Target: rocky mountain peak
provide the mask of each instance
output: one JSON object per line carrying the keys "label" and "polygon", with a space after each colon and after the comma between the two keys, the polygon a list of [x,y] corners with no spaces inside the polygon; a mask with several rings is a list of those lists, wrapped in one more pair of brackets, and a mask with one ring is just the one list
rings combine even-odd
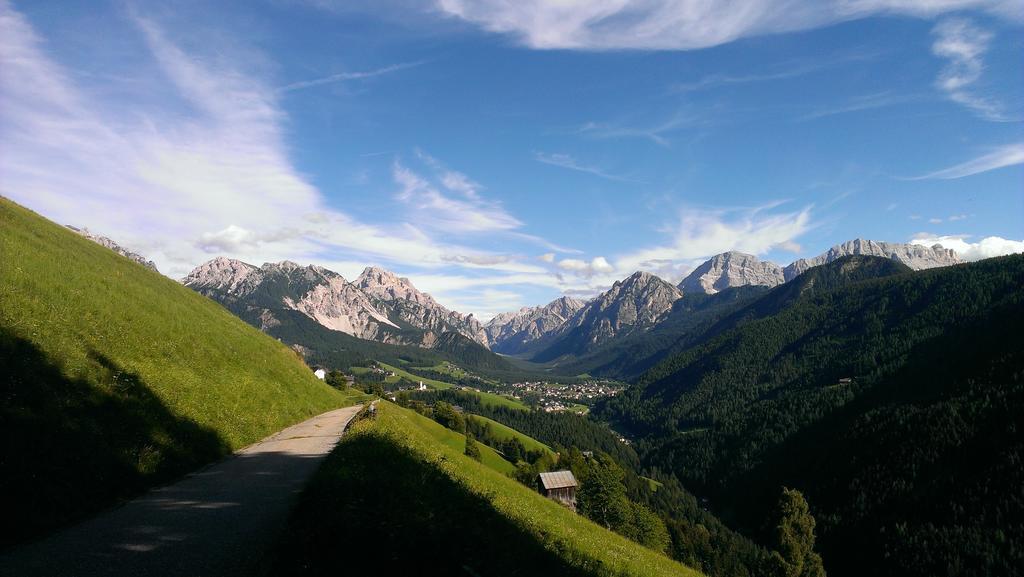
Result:
{"label": "rocky mountain peak", "polygon": [[386,301],[399,300],[411,301],[426,306],[440,306],[431,296],[416,289],[408,278],[398,276],[392,272],[378,267],[366,267],[354,282],[355,285],[372,296]]}
{"label": "rocky mountain peak", "polygon": [[620,281],[616,281],[613,285],[629,285],[646,284],[660,279],[651,273],[644,271],[636,271],[628,277]]}
{"label": "rocky mountain peak", "polygon": [[846,256],[855,255],[876,256],[890,259],[906,265],[915,270],[919,270],[952,265],[964,262],[953,250],[944,248],[939,245],[929,247],[922,245],[874,241],[858,238],[832,247],[825,253],[811,259],[800,259],[785,267],[784,272],[786,282],[798,276],[810,268],[824,264]]}
{"label": "rocky mountain peak", "polygon": [[614,283],[612,288],[596,298],[595,301],[611,301],[623,296],[649,297],[664,300],[669,299],[673,302],[683,295],[678,288],[651,273],[644,271],[637,271],[625,279]]}
{"label": "rocky mountain peak", "polygon": [[678,286],[684,293],[698,293],[713,294],[731,287],[754,285],[773,287],[785,282],[783,269],[774,263],[759,260],[756,256],[736,251],[730,251],[713,257],[692,271]]}
{"label": "rocky mountain peak", "polygon": [[517,354],[530,344],[555,332],[581,309],[585,306],[585,302],[566,296],[562,296],[543,306],[529,307],[522,307],[518,311],[502,313],[492,318],[485,326],[485,331],[495,351],[510,354]]}
{"label": "rocky mountain peak", "polygon": [[133,261],[146,267],[155,272],[159,272],[154,262],[141,255],[122,246],[110,238],[93,233],[86,228],[78,228],[70,225],[66,225],[67,228],[86,238],[111,250]]}
{"label": "rocky mountain peak", "polygon": [[353,284],[368,295],[389,304],[392,316],[415,326],[435,331],[439,334],[445,331],[455,331],[486,346],[490,343],[483,327],[475,317],[450,310],[441,305],[430,295],[420,291],[405,277],[400,277],[392,272],[378,267],[371,266],[365,268]]}
{"label": "rocky mountain peak", "polygon": [[244,287],[250,287],[259,282],[261,276],[261,269],[239,260],[219,256],[198,266],[185,277],[181,282],[185,285],[193,288],[214,289],[236,293],[242,291]]}
{"label": "rocky mountain peak", "polygon": [[544,311],[562,316],[566,318],[570,317],[587,304],[583,301],[569,296],[563,296],[556,299],[543,307]]}
{"label": "rocky mountain peak", "polygon": [[297,269],[304,268],[297,263],[289,260],[285,260],[278,263],[264,263],[263,268],[273,268],[284,271],[291,271]]}
{"label": "rocky mountain peak", "polygon": [[590,334],[589,339],[592,343],[602,342],[616,335],[624,328],[635,329],[653,326],[663,315],[671,309],[674,302],[682,297],[682,292],[675,286],[648,272],[638,271],[623,281],[617,282],[607,291],[585,305],[573,318],[571,324],[577,326],[585,327]]}

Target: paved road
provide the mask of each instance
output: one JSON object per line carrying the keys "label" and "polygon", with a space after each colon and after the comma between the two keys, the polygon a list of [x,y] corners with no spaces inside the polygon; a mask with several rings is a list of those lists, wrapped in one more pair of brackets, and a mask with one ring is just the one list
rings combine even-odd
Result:
{"label": "paved road", "polygon": [[298,494],[339,439],[346,425],[359,410],[358,406],[328,412],[288,428],[224,460],[192,474],[172,485],[156,489],[137,499],[83,523],[0,556],[0,576],[88,577],[105,575],[198,577],[248,575],[261,572],[264,561],[263,554],[275,541]]}

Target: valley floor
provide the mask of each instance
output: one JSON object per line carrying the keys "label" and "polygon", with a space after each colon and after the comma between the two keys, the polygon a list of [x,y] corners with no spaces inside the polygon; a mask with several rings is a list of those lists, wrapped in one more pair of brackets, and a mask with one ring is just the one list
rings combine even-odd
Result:
{"label": "valley floor", "polygon": [[26,576],[76,575],[194,576],[199,575],[249,575],[260,572],[265,560],[259,552],[270,550],[287,518],[297,496],[360,409],[359,405],[330,411],[290,427],[215,464],[198,471],[169,486],[158,488],[120,507],[40,541],[16,548],[0,556],[0,574]]}

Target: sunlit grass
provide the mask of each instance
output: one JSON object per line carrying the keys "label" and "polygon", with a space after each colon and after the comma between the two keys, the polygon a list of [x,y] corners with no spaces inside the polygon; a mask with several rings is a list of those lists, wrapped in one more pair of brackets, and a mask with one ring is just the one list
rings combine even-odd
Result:
{"label": "sunlit grass", "polygon": [[[416,413],[382,401],[378,407],[377,418],[357,422],[348,433],[337,450],[344,451],[347,443],[359,443],[362,436],[370,436],[398,446],[409,451],[425,465],[438,470],[474,497],[485,499],[499,514],[571,566],[593,575],[680,576],[700,574],[672,560],[591,522],[508,477],[463,455],[461,448],[439,441],[433,430],[437,424]],[[372,474],[370,467],[362,474]]]}
{"label": "sunlit grass", "polygon": [[5,396],[0,430],[13,446],[4,456],[2,474],[10,489],[5,492],[5,512],[15,532],[3,535],[6,540],[25,538],[29,532],[50,529],[154,483],[162,482],[304,419],[363,398],[361,392],[342,393],[319,381],[296,353],[242,321],[217,304],[183,286],[0,197],[0,360]]}
{"label": "sunlit grass", "polygon": [[551,448],[532,437],[492,419],[478,415],[472,415],[471,418],[484,422],[490,425],[493,434],[497,439],[504,440],[517,437],[527,450],[541,450],[550,453],[554,453]]}

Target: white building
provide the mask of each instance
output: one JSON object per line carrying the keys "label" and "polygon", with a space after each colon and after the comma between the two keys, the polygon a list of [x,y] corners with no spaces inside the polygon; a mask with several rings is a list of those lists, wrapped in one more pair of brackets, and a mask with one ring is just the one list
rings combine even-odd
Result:
{"label": "white building", "polygon": [[322,368],[319,368],[314,371],[315,376],[319,379],[321,380],[325,380],[326,375],[326,371]]}

